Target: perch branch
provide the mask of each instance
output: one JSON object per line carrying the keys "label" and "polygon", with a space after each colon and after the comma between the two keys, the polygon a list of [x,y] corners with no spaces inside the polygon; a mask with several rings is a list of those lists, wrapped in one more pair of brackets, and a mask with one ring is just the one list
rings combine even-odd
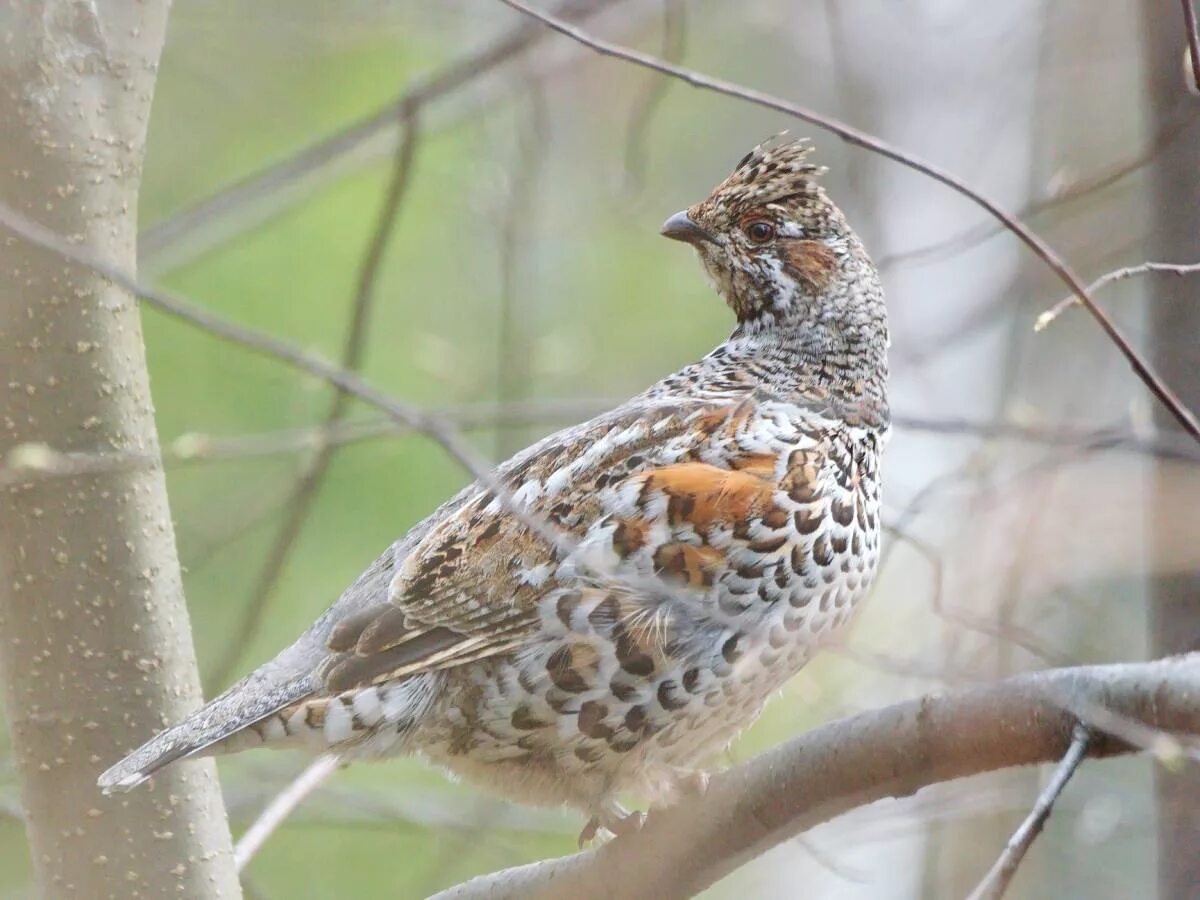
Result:
{"label": "perch branch", "polygon": [[1058,761],[1068,751],[1074,726],[1082,719],[1095,732],[1086,754],[1095,758],[1130,752],[1134,747],[1097,729],[1088,714],[1093,707],[1159,732],[1200,733],[1200,653],[1153,662],[1051,670],[1017,677],[942,696],[929,696],[824,725],[712,779],[707,794],[652,813],[642,831],[588,851],[484,875],[436,895],[436,900],[502,900],[506,898],[684,898],[696,894],[775,845],[846,812],[889,797],[907,796],[931,784],[1007,767]]}

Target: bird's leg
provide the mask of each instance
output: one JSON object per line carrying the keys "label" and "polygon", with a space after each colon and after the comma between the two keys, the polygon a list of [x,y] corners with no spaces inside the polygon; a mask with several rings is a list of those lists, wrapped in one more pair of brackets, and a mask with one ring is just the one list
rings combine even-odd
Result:
{"label": "bird's leg", "polygon": [[642,828],[646,820],[646,813],[639,811],[630,812],[618,803],[607,799],[600,805],[581,831],[578,841],[580,848],[596,838],[598,831],[602,828],[616,836],[637,832]]}

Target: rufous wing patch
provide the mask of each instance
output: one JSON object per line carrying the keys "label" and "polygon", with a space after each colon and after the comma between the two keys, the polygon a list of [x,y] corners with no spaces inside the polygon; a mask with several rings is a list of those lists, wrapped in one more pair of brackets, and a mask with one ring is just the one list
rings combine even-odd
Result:
{"label": "rufous wing patch", "polygon": [[745,471],[733,471],[702,463],[682,463],[651,470],[644,475],[646,490],[663,492],[669,499],[667,513],[672,522],[689,522],[700,530],[717,523],[730,523],[761,515],[773,502],[774,484]]}

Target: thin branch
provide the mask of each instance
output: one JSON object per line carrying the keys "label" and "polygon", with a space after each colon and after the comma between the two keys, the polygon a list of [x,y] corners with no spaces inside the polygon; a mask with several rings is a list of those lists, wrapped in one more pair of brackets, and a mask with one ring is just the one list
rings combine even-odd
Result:
{"label": "thin branch", "polygon": [[[393,421],[428,436],[474,477],[478,484],[491,493],[504,511],[565,559],[579,549],[576,536],[515,500],[510,490],[496,476],[491,465],[480,457],[457,429],[433,415],[387,395],[352,372],[324,360],[274,336],[234,323],[165,290],[147,287],[119,268],[76,249],[71,242],[0,203],[0,223],[34,244],[95,271],[152,306],[216,336],[278,360],[324,380],[387,414]],[[602,581],[627,582],[627,578],[611,571],[610,567],[579,559],[579,570]],[[671,592],[674,588],[656,574],[636,578],[637,587]],[[697,397],[678,402],[700,409],[727,406],[720,402]]]}
{"label": "thin branch", "polygon": [[1082,428],[1059,425],[1026,424],[1003,420],[984,422],[953,417],[937,418],[901,414],[892,417],[896,427],[938,434],[967,436],[976,438],[1007,439],[1051,446],[1063,446],[1093,449],[1126,448],[1157,457],[1189,462],[1200,462],[1200,449],[1190,440],[1175,440],[1171,434],[1159,434],[1143,437],[1124,428]]}
{"label": "thin branch", "polygon": [[1010,839],[994,865],[970,896],[969,900],[999,900],[1003,897],[1027,852],[1042,830],[1058,798],[1085,757],[1091,740],[1090,731],[1078,724],[1074,729],[1071,744],[1049,782],[1039,795],[1030,813]]}
{"label": "thin branch", "polygon": [[242,871],[266,841],[301,803],[337,770],[340,760],[335,754],[325,754],[320,756],[283,790],[275,796],[237,842],[234,851],[235,864],[238,871]]}
{"label": "thin branch", "polygon": [[1192,93],[1200,94],[1200,32],[1198,28],[1196,15],[1192,0],[1182,0],[1183,11],[1187,43],[1187,53],[1191,71],[1192,83],[1189,87]]}
{"label": "thin branch", "polygon": [[509,491],[494,478],[491,466],[463,438],[460,432],[435,416],[387,395],[358,376],[279,338],[230,321],[162,289],[150,288],[119,268],[78,250],[67,240],[0,203],[0,223],[36,245],[90,268],[159,310],[219,337],[257,353],[277,359],[298,370],[325,380],[384,412],[397,424],[413,429],[429,437],[494,495],[504,509],[550,546],[568,551],[574,547],[574,540],[545,521],[528,514],[524,508],[514,504]]}
{"label": "thin branch", "polygon": [[[340,446],[384,438],[403,437],[414,433],[414,429],[388,418],[373,417],[341,421],[332,427],[308,426],[228,437],[191,433],[182,435],[166,447],[164,455],[168,462],[181,463],[220,461],[290,454],[312,450],[324,443]],[[540,426],[574,422],[591,417],[611,408],[618,401],[599,399],[564,399],[560,400],[531,400],[502,404],[469,404],[433,409],[430,414],[462,430],[489,429],[514,426]]]}
{"label": "thin branch", "polygon": [[[186,238],[198,228],[243,207],[256,203],[346,156],[377,135],[396,125],[406,109],[416,109],[453,93],[523,53],[540,39],[543,31],[530,23],[523,23],[477,51],[471,52],[408,89],[387,103],[329,136],[305,147],[285,158],[245,177],[189,208],[143,230],[139,236],[139,252],[144,258],[160,254]],[[608,6],[617,4],[623,0],[566,0],[555,9],[557,14],[568,20],[584,21]]]}
{"label": "thin branch", "polygon": [[[231,640],[212,671],[209,682],[219,685],[228,682],[242,654],[259,634],[271,599],[338,447],[324,439],[286,501],[284,520],[249,596],[247,604]],[[347,334],[341,357],[341,367],[348,371],[357,371],[361,366],[381,265],[410,182],[420,132],[416,105],[402,109],[403,137],[395,152],[392,169],[378,216],[360,264]],[[351,395],[339,386],[321,429],[326,433],[340,423],[345,416]]]}
{"label": "thin branch", "polygon": [[883,140],[833,119],[776,97],[668,63],[654,56],[597,39],[563,20],[537,10],[518,0],[500,0],[507,6],[604,55],[623,60],[679,79],[694,87],[733,97],[789,115],[832,132],[848,142],[893,160],[924,174],[967,198],[1001,222],[1066,284],[1098,323],[1147,387],[1189,434],[1200,443],[1200,422],[1124,336],[1105,312],[1096,305],[1077,276],[1044,240],[997,204],[942,168],[906,152]]}
{"label": "thin branch", "polygon": [[[682,898],[692,896],[780,842],[849,811],[886,797],[906,796],[932,784],[998,769],[1060,760],[1068,748],[1080,705],[1094,704],[1151,729],[1200,734],[1200,707],[1193,701],[1200,691],[1200,653],[1155,662],[1056,670],[1021,676],[947,695],[927,697],[824,725],[712,779],[706,794],[652,813],[641,832],[584,852],[485,875],[436,895],[436,900],[466,900],[512,898]],[[1098,731],[1086,754],[1101,757],[1130,752],[1131,746]]]}
{"label": "thin branch", "polygon": [[218,524],[219,529],[215,535],[208,530],[190,539],[179,532],[177,539],[181,547],[181,555],[184,571],[193,574],[211,564],[227,548],[241,545],[242,541],[258,529],[277,518],[282,508],[283,500],[279,498],[260,499],[252,509],[238,509],[239,518],[231,519],[227,517]]}
{"label": "thin branch", "polygon": [[[1190,118],[1183,118],[1159,134],[1144,151],[1133,158],[1115,165],[1048,196],[1044,196],[1027,204],[1017,214],[1018,219],[1025,220],[1089,196],[1117,184],[1128,176],[1144,168],[1189,128],[1197,120]],[[970,249],[1007,231],[1003,224],[982,222],[947,238],[940,239],[932,243],[880,257],[878,264],[881,270],[899,264],[918,264],[938,262]]]}
{"label": "thin branch", "polygon": [[[250,459],[315,451],[326,445],[337,447],[382,438],[392,438],[424,433],[421,428],[388,417],[343,420],[331,426],[308,426],[227,437],[187,432],[163,447],[161,460],[172,466]],[[67,477],[157,466],[161,458],[137,451],[81,452],[62,452],[41,443],[25,443],[12,448],[0,464],[0,487],[12,487],[37,483],[48,478]],[[616,400],[528,400],[509,404],[473,404],[430,410],[427,415],[459,430],[494,429],[502,427],[556,424],[589,418],[615,406]],[[283,504],[271,504],[271,515]]]}
{"label": "thin branch", "polygon": [[[193,432],[184,433],[163,447],[162,459],[170,466],[210,463],[310,452],[326,444],[338,447],[373,440],[408,436],[421,431],[388,417],[343,420],[332,426],[307,426],[225,437]],[[1163,459],[1200,464],[1200,450],[1194,442],[1169,434],[1142,436],[1118,427],[1093,429],[1018,423],[1007,421],[984,422],[954,417],[936,418],[898,414],[892,418],[897,427],[936,434],[984,439],[1006,439],[1051,446],[1077,447],[1082,450],[1127,450]],[[428,414],[461,431],[520,426],[541,426],[582,421],[613,407],[618,400],[591,399],[525,400],[506,404],[472,404],[431,409]],[[64,453],[42,444],[24,444],[13,448],[0,467],[0,488],[35,483],[43,479],[157,465],[158,459],[138,452]]]}
{"label": "thin branch", "polygon": [[[1088,292],[1094,293],[1115,282],[1150,273],[1169,273],[1180,277],[1200,273],[1200,263],[1190,264],[1177,264],[1153,262],[1146,262],[1141,264],[1115,270],[1105,274],[1089,285]],[[1039,332],[1046,328],[1067,309],[1078,303],[1078,298],[1073,295],[1069,295],[1038,316],[1034,325],[1034,330]]]}

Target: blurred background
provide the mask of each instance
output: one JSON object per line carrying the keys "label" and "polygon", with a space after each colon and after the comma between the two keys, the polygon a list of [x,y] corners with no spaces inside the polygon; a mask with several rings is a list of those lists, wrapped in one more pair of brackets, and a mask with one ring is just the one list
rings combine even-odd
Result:
{"label": "blurred background", "polygon": [[[226,316],[343,360],[402,134],[392,101],[422,83],[436,88],[420,109],[394,228],[378,246],[373,301],[360,321],[362,372],[392,395],[461,420],[480,451],[498,460],[555,428],[584,419],[713,348],[733,324],[690,251],[657,236],[664,217],[704,196],[751,146],[781,130],[812,137],[829,186],[881,266],[891,312],[894,432],[884,471],[890,534],[884,574],[845,644],[814,661],[729,754],[733,763],[822,722],[929,692],[1053,665],[1152,658],[1196,623],[1171,597],[1195,588],[1200,568],[1200,454],[1157,414],[1152,398],[1087,313],[1074,307],[1036,334],[1034,320],[1066,293],[1052,273],[976,207],[921,175],[782,116],[666,80],[528,27],[515,12],[489,0],[440,2],[175,0],[156,95],[141,205],[141,273]],[[1197,103],[1186,87],[1179,5],[1116,0],[909,0],[610,0],[575,4],[590,31],[828,113],[942,165],[1032,224],[1088,281],[1123,265],[1200,262]],[[292,641],[382,549],[458,489],[468,476],[425,437],[391,434],[374,412],[349,401],[329,452],[317,441],[334,399],[329,387],[145,309],[151,376],[198,655],[210,696]],[[272,838],[247,870],[249,897],[418,897],[490,870],[571,851],[579,825],[574,816],[513,808],[454,783],[415,759],[340,771]],[[1026,812],[1047,773],[1029,769],[958,782],[860,810],[772,851],[706,893],[710,897],[960,898],[974,886]],[[1154,894],[1157,860],[1154,763],[1132,758],[1084,765],[1014,883],[1014,896],[1121,898]],[[1200,394],[1200,282],[1152,273],[1106,286],[1098,300],[1194,408]],[[289,754],[254,752],[219,763],[236,836],[307,761]],[[0,759],[0,896],[26,896],[30,877],[11,769]],[[522,28],[538,37],[489,55]]]}

